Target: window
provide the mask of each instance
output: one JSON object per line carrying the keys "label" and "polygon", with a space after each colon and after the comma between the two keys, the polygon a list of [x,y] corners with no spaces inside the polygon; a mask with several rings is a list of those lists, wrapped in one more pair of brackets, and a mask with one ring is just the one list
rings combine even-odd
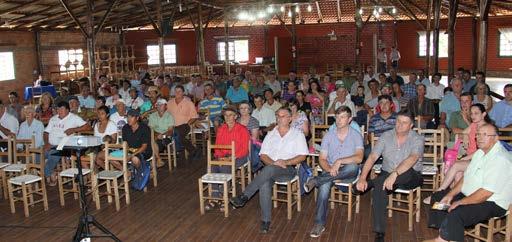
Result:
{"label": "window", "polygon": [[13,56],[13,52],[0,52],[0,81],[9,80],[15,79],[15,74]]}
{"label": "window", "polygon": [[[229,59],[230,61],[241,62],[245,62],[249,61],[249,59],[248,40],[236,40],[232,41],[229,41],[228,44]],[[218,60],[220,61],[224,61],[225,59],[225,42],[220,40],[217,44],[217,50]]]}
{"label": "window", "polygon": [[499,56],[505,56],[512,57],[512,28],[499,28]]}
{"label": "window", "polygon": [[[165,64],[175,64],[177,63],[176,56],[177,58],[176,51],[176,45],[174,44],[167,44],[169,45],[164,45],[164,58]],[[147,48],[148,61],[148,65],[158,65],[160,64],[159,55],[159,46],[157,45],[148,45]]]}
{"label": "window", "polygon": [[[440,31],[439,38],[439,50],[438,54],[439,58],[448,57],[448,34],[444,33],[444,31]],[[420,31],[422,32],[418,32],[419,37],[418,40],[418,56],[422,57],[426,56],[426,51],[427,47],[426,40],[426,32],[424,31]],[[433,32],[431,32],[430,37],[430,56],[433,56]]]}
{"label": "window", "polygon": [[66,50],[59,50],[58,53],[60,69],[61,72],[80,70],[83,70],[84,68],[82,61],[83,61],[83,50],[81,49],[70,49]]}

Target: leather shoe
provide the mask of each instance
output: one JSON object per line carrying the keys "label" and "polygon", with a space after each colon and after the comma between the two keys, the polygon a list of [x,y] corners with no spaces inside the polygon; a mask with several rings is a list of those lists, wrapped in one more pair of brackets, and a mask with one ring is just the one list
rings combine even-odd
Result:
{"label": "leather shoe", "polygon": [[270,226],[270,221],[267,222],[263,221],[261,223],[260,229],[260,233],[265,234],[267,234],[269,232]]}
{"label": "leather shoe", "polygon": [[239,195],[233,198],[230,198],[230,202],[235,208],[239,208],[244,206],[247,202],[248,201],[248,197],[242,194],[243,195]]}
{"label": "leather shoe", "polygon": [[375,235],[375,242],[382,242],[386,241],[384,239],[385,235],[384,233],[376,232]]}

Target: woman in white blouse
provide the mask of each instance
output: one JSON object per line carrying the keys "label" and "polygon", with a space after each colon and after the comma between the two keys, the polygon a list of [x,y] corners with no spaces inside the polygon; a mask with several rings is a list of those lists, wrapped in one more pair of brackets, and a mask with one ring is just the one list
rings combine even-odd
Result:
{"label": "woman in white blouse", "polygon": [[[109,120],[109,108],[105,106],[102,106],[97,109],[98,120],[94,126],[94,136],[102,138],[102,142],[116,143],[117,135],[117,127],[115,123]],[[105,158],[105,154],[103,151],[99,151],[96,158],[96,163],[103,167]]]}

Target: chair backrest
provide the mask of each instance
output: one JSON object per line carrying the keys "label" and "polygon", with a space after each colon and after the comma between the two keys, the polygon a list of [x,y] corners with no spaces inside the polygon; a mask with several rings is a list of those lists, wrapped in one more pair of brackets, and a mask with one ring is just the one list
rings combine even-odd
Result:
{"label": "chair backrest", "polygon": [[512,128],[500,128],[499,131],[499,140],[505,141],[509,143],[512,143]]}
{"label": "chair backrest", "polygon": [[370,133],[369,138],[370,136],[370,144],[372,149],[373,149],[377,142],[379,138],[379,137],[374,134],[375,133]]}
{"label": "chair backrest", "polygon": [[[208,141],[207,164],[207,173],[211,173],[211,170],[212,166],[231,166],[231,173],[234,178],[235,176],[236,171],[235,154],[235,145],[233,140],[230,145],[220,145],[212,144]],[[220,158],[218,159],[216,158],[212,155],[214,151],[218,149],[225,150],[231,150],[231,154],[229,158]]]}
{"label": "chair backrest", "polygon": [[440,141],[439,137],[443,134],[442,130],[436,129],[419,129],[418,133],[423,136],[424,136],[424,147],[425,145],[423,156],[423,164],[438,166],[438,162],[440,158],[443,156],[439,154]]}
{"label": "chair backrest", "polygon": [[33,136],[32,135],[31,139],[17,139],[15,136],[12,140],[13,155],[13,162],[24,163],[34,163],[35,161],[36,160],[32,160],[32,154],[30,153],[30,149],[32,148],[36,148],[35,145],[35,137]]}
{"label": "chair backrest", "polygon": [[[29,148],[27,149],[30,154],[31,154],[33,163],[31,163],[27,164],[27,171],[33,171],[33,169],[37,169],[38,171],[39,176],[44,177],[45,157],[44,158],[45,153],[43,148],[41,147],[39,148]],[[39,164],[36,164],[35,162],[36,160],[36,156],[39,156]]]}
{"label": "chair backrest", "polygon": [[331,126],[323,124],[325,125],[312,125],[312,130],[311,137],[312,135],[311,141],[312,139],[313,144],[320,144],[324,135],[329,129],[330,127]]}
{"label": "chair backrest", "polygon": [[[123,173],[128,171],[127,165],[128,161],[128,145],[126,141],[125,141],[121,144],[115,144],[105,143],[105,170],[110,170],[110,161],[118,161],[122,162],[123,169]],[[112,151],[113,152],[118,152],[118,151],[122,152],[122,156],[113,155]]]}
{"label": "chair backrest", "polygon": [[[12,138],[13,137],[9,136],[5,139],[0,139],[0,143],[6,143],[7,145],[7,150],[1,150],[0,148],[0,162],[4,162],[11,163],[12,165],[13,159],[13,149]],[[5,160],[5,157],[7,157],[7,160]]]}

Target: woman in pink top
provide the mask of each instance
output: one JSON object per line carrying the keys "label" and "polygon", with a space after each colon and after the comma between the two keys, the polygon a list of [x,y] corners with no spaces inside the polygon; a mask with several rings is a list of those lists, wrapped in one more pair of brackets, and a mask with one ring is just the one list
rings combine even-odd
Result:
{"label": "woman in pink top", "polygon": [[[450,185],[450,184],[458,182],[463,175],[471,160],[472,156],[478,149],[477,144],[476,136],[478,128],[485,124],[494,123],[489,117],[483,104],[477,103],[471,106],[470,110],[471,124],[463,132],[464,137],[465,135],[464,141],[466,149],[466,155],[459,160],[454,163],[452,167],[449,168],[442,183],[436,191],[441,191],[447,189]],[[428,204],[430,203],[430,196],[423,201]]]}

